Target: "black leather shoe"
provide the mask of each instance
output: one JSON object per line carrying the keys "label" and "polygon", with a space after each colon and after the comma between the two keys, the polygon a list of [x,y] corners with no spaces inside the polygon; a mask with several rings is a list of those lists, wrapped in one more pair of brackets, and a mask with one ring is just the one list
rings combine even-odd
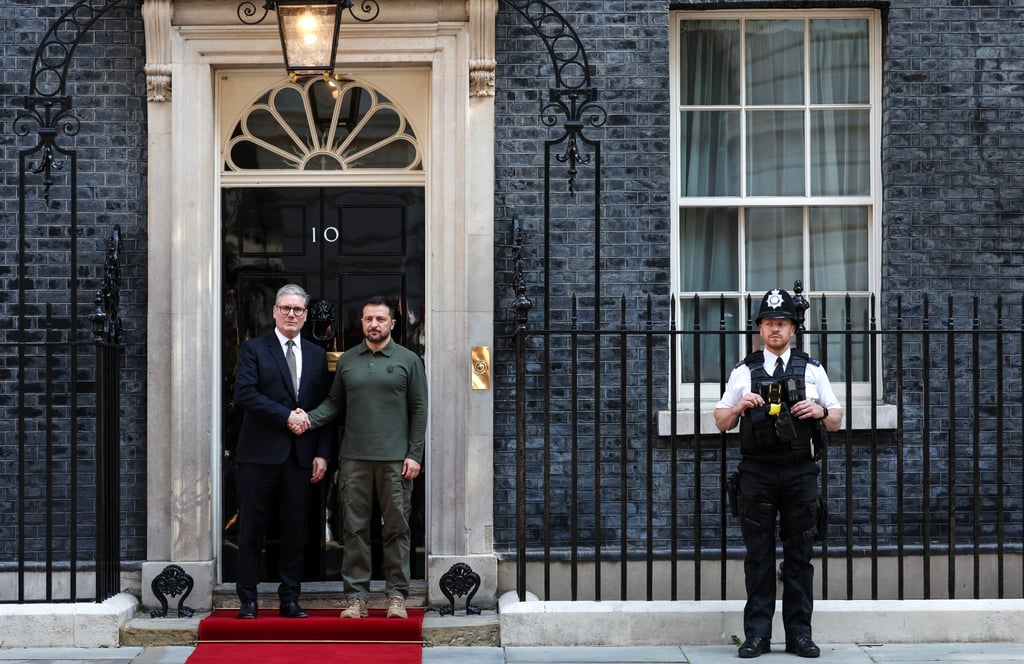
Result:
{"label": "black leather shoe", "polygon": [[755,658],[764,653],[768,653],[771,651],[770,644],[770,638],[766,637],[752,637],[745,640],[738,650],[738,656],[741,658]]}
{"label": "black leather shoe", "polygon": [[788,653],[793,653],[805,658],[818,658],[820,655],[820,649],[813,641],[810,636],[800,636],[788,641],[787,639],[785,651]]}
{"label": "black leather shoe", "polygon": [[251,601],[243,601],[237,614],[237,618],[242,619],[257,619],[257,602],[249,600]]}
{"label": "black leather shoe", "polygon": [[295,601],[287,601],[280,604],[279,615],[286,618],[307,618],[308,616],[307,612],[301,608],[299,604]]}

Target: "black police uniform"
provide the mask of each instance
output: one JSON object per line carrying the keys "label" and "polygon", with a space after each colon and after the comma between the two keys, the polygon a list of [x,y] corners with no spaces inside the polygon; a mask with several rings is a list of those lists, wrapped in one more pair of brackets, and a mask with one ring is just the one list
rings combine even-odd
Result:
{"label": "black police uniform", "polygon": [[740,420],[741,458],[738,487],[741,529],[746,549],[744,566],[747,600],[744,612],[744,632],[747,637],[770,637],[776,599],[775,554],[775,524],[778,516],[780,538],[783,544],[783,618],[787,643],[811,635],[811,618],[813,599],[813,543],[818,533],[817,525],[820,507],[818,483],[819,469],[814,453],[821,445],[818,421],[789,417],[788,406],[804,399],[804,371],[808,362],[815,362],[805,354],[792,348],[788,365],[781,377],[772,377],[763,370],[763,352],[753,353],[744,360],[750,369],[752,390],[761,392],[767,406],[748,410]]}

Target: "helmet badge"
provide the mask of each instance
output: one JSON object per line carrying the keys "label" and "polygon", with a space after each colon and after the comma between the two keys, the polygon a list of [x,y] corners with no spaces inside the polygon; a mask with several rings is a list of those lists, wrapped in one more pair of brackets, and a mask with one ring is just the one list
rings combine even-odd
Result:
{"label": "helmet badge", "polygon": [[776,288],[769,292],[765,300],[765,304],[772,309],[780,309],[783,304],[783,298],[778,288]]}

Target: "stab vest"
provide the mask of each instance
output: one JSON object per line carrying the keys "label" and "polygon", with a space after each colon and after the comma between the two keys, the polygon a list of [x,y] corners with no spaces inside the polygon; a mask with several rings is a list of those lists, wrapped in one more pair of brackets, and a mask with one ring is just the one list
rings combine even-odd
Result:
{"label": "stab vest", "polygon": [[[789,407],[805,398],[805,370],[808,362],[817,363],[808,354],[792,348],[789,362],[782,377],[778,379],[774,378],[764,370],[764,351],[756,351],[747,356],[742,363],[748,366],[751,376],[751,391],[758,393],[765,399],[766,405],[757,409],[750,408],[740,419],[740,445],[742,456],[768,462],[783,462],[809,454],[821,439],[819,422],[815,420],[802,420],[789,416]],[[780,429],[787,432],[785,441],[779,434]],[[771,408],[772,404],[778,404],[778,409]]]}

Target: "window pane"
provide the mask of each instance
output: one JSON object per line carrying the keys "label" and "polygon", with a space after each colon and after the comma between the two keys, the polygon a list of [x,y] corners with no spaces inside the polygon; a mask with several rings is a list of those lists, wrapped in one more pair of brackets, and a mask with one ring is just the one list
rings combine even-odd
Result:
{"label": "window pane", "polygon": [[868,104],[870,99],[869,84],[869,46],[868,21],[861,19],[816,19],[810,21],[810,92],[812,104]]}
{"label": "window pane", "polygon": [[747,113],[749,139],[747,149],[748,195],[755,196],[804,195],[804,166],[803,113],[798,111],[760,111]]}
{"label": "window pane", "polygon": [[803,64],[804,60],[803,41],[803,20],[749,20],[746,25],[747,105],[799,105],[803,103]]}
{"label": "window pane", "polygon": [[848,373],[853,382],[864,382],[870,379],[870,339],[868,334],[848,335],[852,353],[852,367],[847,367],[845,359],[847,336],[837,332],[847,329],[847,315],[850,315],[849,330],[868,330],[870,323],[870,299],[866,297],[850,297],[848,314],[846,297],[828,297],[824,308],[825,320],[828,332],[822,333],[822,301],[820,297],[811,297],[810,308],[806,314],[805,327],[808,331],[809,353],[822,362],[834,387],[847,379]]}
{"label": "window pane", "polygon": [[865,110],[828,110],[811,112],[811,195],[866,195],[870,193],[870,157],[869,153],[870,121],[869,112]]}
{"label": "window pane", "polygon": [[810,274],[808,290],[840,292],[857,291],[867,291],[869,286],[868,273],[868,229],[869,209],[862,207],[827,207],[809,209],[810,255]]}
{"label": "window pane", "polygon": [[747,262],[746,287],[748,291],[762,293],[774,287],[790,288],[795,280],[803,280],[802,208],[749,208],[746,212],[746,248]]}
{"label": "window pane", "polygon": [[[681,301],[680,331],[693,331],[695,327],[695,315],[699,315],[701,329],[708,332],[699,335],[699,341],[694,334],[681,334],[679,364],[682,381],[691,383],[697,378],[695,367],[699,365],[701,383],[719,382],[727,378],[729,372],[739,356],[739,338],[736,334],[726,335],[723,352],[722,347],[723,338],[716,333],[724,324],[725,330],[734,331],[739,330],[739,299],[716,297],[700,300],[699,306],[695,307],[693,298]],[[698,342],[700,346],[698,357],[695,361],[695,346]]]}
{"label": "window pane", "polygon": [[681,290],[685,292],[716,292],[735,291],[739,290],[738,245],[738,212],[736,208],[714,209],[694,209],[680,210],[681,266]]}
{"label": "window pane", "polygon": [[680,123],[681,145],[681,196],[733,196],[739,194],[740,166],[739,111],[695,111],[682,113]]}
{"label": "window pane", "polygon": [[702,105],[736,105],[740,104],[739,91],[739,72],[739,22],[734,20],[696,20],[682,22],[680,33],[680,104],[685,106]]}

